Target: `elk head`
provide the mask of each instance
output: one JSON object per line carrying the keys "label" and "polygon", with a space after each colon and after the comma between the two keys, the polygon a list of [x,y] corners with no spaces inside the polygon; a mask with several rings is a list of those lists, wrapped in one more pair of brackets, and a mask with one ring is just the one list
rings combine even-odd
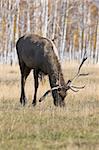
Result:
{"label": "elk head", "polygon": [[86,51],[85,52],[83,58],[79,66],[78,70],[76,74],[72,79],[67,81],[65,84],[66,85],[58,85],[50,89],[46,92],[45,93],[39,100],[39,102],[42,102],[47,95],[52,92],[56,90],[57,90],[59,94],[63,99],[64,100],[65,96],[66,98],[67,92],[68,90],[72,90],[74,92],[78,92],[79,90],[84,88],[85,86],[86,85],[82,86],[76,86],[72,85],[72,82],[77,79],[77,78],[81,76],[86,76],[90,74],[88,73],[80,73],[81,68],[86,60],[87,60]]}

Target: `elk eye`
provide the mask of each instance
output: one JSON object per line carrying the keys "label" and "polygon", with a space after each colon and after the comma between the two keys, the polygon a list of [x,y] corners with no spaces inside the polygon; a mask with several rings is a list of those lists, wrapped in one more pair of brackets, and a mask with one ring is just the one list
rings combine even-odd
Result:
{"label": "elk eye", "polygon": [[61,90],[61,88],[58,88],[58,92],[62,91]]}

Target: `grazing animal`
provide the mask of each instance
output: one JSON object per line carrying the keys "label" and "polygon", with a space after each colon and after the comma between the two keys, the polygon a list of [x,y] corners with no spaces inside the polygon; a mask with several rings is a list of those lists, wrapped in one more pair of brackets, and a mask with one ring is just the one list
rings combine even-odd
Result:
{"label": "grazing animal", "polygon": [[18,57],[21,74],[21,90],[20,103],[24,105],[25,105],[26,101],[25,91],[24,89],[26,80],[31,70],[33,69],[34,79],[34,84],[35,90],[32,104],[33,104],[34,107],[36,104],[37,91],[39,83],[38,78],[43,75],[41,74],[48,75],[50,84],[51,90],[47,91],[39,101],[43,101],[41,100],[50,92],[52,92],[54,103],[55,106],[64,106],[65,104],[64,100],[66,96],[67,90],[75,88],[77,88],[79,89],[84,87],[71,87],[70,85],[71,81],[69,79],[69,81],[65,83],[59,59],[56,52],[54,43],[50,39],[42,37],[38,35],[32,34],[27,34],[18,39],[18,40],[16,44],[17,53]]}

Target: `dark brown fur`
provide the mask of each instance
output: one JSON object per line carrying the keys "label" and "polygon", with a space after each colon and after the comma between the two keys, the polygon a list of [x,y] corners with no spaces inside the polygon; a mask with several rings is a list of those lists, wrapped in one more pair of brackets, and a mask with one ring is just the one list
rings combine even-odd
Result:
{"label": "dark brown fur", "polygon": [[[26,99],[25,92],[24,88],[26,79],[28,76],[31,70],[33,69],[34,73],[34,83],[35,89],[34,96],[32,104],[35,105],[36,105],[36,98],[38,86],[38,80],[39,74],[43,73],[44,74],[49,76],[49,80],[51,88],[56,86],[60,84],[61,85],[65,85],[65,83],[62,72],[60,63],[53,49],[53,46],[51,42],[46,38],[36,35],[30,34],[32,35],[26,35],[18,39],[16,46],[18,57],[21,74],[21,92],[20,101],[24,106]],[[61,89],[61,91],[57,91],[57,90],[52,91],[52,95],[54,100],[54,104],[57,106],[63,106],[64,104],[64,99],[66,95],[66,91],[65,89]]]}

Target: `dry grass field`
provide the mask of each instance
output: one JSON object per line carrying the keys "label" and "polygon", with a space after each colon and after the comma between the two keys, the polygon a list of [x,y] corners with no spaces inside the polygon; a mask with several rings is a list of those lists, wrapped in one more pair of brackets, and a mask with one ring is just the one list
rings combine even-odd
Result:
{"label": "dry grass field", "polygon": [[[65,108],[56,108],[53,104],[53,100],[51,94],[41,103],[38,102],[36,108],[32,107],[33,86],[32,71],[29,77],[26,84],[26,93],[28,100],[26,107],[21,106],[19,102],[20,88],[20,74],[18,66],[0,65],[0,150],[99,150],[99,65],[86,65],[85,63],[82,69],[82,72],[88,72],[91,74],[86,77],[80,77],[76,82],[75,80],[75,85],[82,85],[86,84],[86,87],[77,93],[73,93],[72,91],[68,91],[68,95],[65,100],[66,104]],[[63,69],[64,77],[66,81],[74,76],[76,72],[78,67],[78,63],[67,63],[63,65]],[[49,85],[47,77],[43,84],[41,82],[38,91],[38,100],[42,96],[45,91],[49,88]]]}

